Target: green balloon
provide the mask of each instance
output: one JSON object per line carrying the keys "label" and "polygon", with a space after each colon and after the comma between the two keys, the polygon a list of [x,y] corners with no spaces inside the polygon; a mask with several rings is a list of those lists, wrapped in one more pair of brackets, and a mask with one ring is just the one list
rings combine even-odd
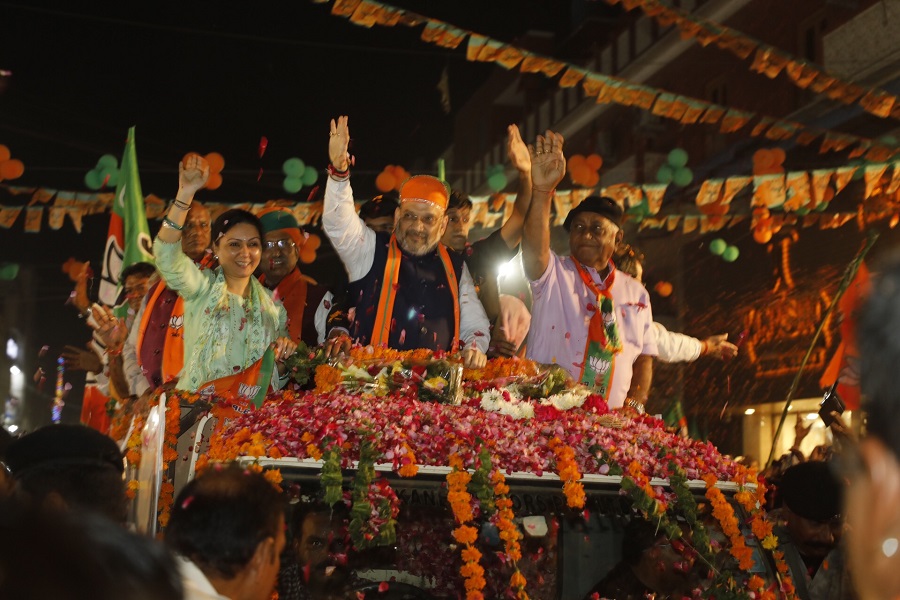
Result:
{"label": "green balloon", "polygon": [[684,187],[690,184],[693,178],[693,174],[690,168],[684,167],[680,167],[675,170],[673,176],[672,180],[677,186]]}
{"label": "green balloon", "polygon": [[819,204],[813,209],[817,212],[823,212],[827,209],[828,203],[823,202]]}
{"label": "green balloon", "polygon": [[303,185],[302,179],[299,177],[295,177],[289,176],[284,179],[283,183],[283,187],[285,191],[292,194],[299,192]]}
{"label": "green balloon", "polygon": [[495,173],[488,178],[488,184],[491,189],[496,192],[503,190],[506,186],[508,182],[506,176],[502,173]]}
{"label": "green balloon", "polygon": [[4,280],[9,281],[14,280],[17,276],[20,268],[19,264],[13,263],[8,263],[0,267],[0,280]]}
{"label": "green balloon", "polygon": [[673,181],[674,173],[672,167],[667,164],[663,164],[658,170],[656,176],[658,182],[665,184],[671,183]]}
{"label": "green balloon", "polygon": [[100,171],[100,179],[101,187],[115,188],[117,185],[119,174],[119,170],[115,168],[105,168]]}
{"label": "green balloon", "polygon": [[716,238],[709,243],[709,249],[711,253],[717,256],[721,256],[725,252],[728,247],[725,241],[720,238]]}
{"label": "green balloon", "polygon": [[796,215],[801,216],[805,216],[809,214],[810,210],[809,208],[805,207],[800,207],[802,208],[798,208],[795,212]]}
{"label": "green balloon", "polygon": [[493,176],[499,174],[504,174],[505,170],[503,165],[491,165],[487,167],[486,172],[489,180]]}
{"label": "green balloon", "polygon": [[289,177],[296,178],[301,178],[306,167],[304,162],[298,158],[294,157],[286,160],[283,165],[283,173]]}
{"label": "green balloon", "polygon": [[641,219],[649,214],[649,203],[645,197],[641,202],[627,209],[626,214],[636,217],[640,217]]}
{"label": "green balloon", "polygon": [[676,169],[686,167],[688,160],[688,153],[684,149],[676,148],[671,150],[667,158],[668,164]]}
{"label": "green balloon", "polygon": [[101,156],[97,163],[97,167],[101,169],[105,168],[118,169],[118,160],[114,155],[110,154],[106,154]]}
{"label": "green balloon", "polygon": [[304,186],[310,186],[314,185],[317,180],[318,176],[317,172],[314,168],[307,166],[304,171],[301,179]]}
{"label": "green balloon", "polygon": [[723,260],[730,263],[735,261],[739,256],[739,251],[737,247],[733,246],[729,246],[723,251],[722,256]]}
{"label": "green balloon", "polygon": [[94,190],[99,190],[102,186],[103,179],[99,170],[97,168],[86,173],[84,180],[85,184],[89,189]]}

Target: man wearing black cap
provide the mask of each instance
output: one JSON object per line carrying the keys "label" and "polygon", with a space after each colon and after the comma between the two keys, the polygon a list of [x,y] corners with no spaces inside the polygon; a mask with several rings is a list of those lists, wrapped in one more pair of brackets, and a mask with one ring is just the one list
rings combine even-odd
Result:
{"label": "man wearing black cap", "polygon": [[359,215],[366,225],[368,227],[377,233],[382,233],[391,234],[394,229],[394,219],[395,213],[399,207],[399,194],[395,191],[389,191],[366,202],[360,207]]}
{"label": "man wearing black cap", "polygon": [[15,493],[22,494],[36,504],[54,507],[98,512],[117,522],[124,522],[126,515],[125,485],[122,477],[124,469],[121,451],[113,440],[94,429],[80,425],[50,425],[37,430],[13,442],[7,449],[6,462],[15,481]]}
{"label": "man wearing black cap", "polygon": [[786,470],[778,487],[778,492],[781,499],[785,528],[783,533],[776,532],[786,561],[791,569],[798,596],[802,599],[844,598],[851,597],[849,580],[845,575],[843,552],[840,543],[843,531],[842,508],[845,485],[834,477],[828,462],[812,461],[796,465]]}
{"label": "man wearing black cap", "polygon": [[538,136],[532,159],[533,198],[526,220],[523,241],[523,266],[534,296],[532,323],[528,341],[528,358],[543,363],[556,363],[569,371],[573,378],[597,390],[613,409],[627,406],[642,414],[652,378],[652,359],[657,353],[649,295],[642,285],[626,274],[616,270],[611,258],[621,237],[622,209],[611,198],[591,196],[568,213],[564,225],[569,234],[570,256],[561,258],[550,250],[550,204],[553,191],[565,173],[565,159],[562,153],[562,137],[548,130],[546,137]]}

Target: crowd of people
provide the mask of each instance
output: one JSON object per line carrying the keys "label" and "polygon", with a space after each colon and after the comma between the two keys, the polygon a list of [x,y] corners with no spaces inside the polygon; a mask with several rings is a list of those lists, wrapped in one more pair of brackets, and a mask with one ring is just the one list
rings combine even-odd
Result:
{"label": "crowd of people", "polygon": [[[322,228],[346,269],[349,284],[329,291],[301,271],[299,257],[304,233],[290,210],[274,208],[257,215],[235,208],[215,218],[193,196],[208,182],[209,165],[195,154],[180,162],[178,188],[153,245],[155,264],[137,263],[120,274],[129,317],[120,319],[109,306],[83,307],[96,338],[90,349],[67,347],[67,364],[96,374],[96,384],[122,410],[139,410],[159,388],[249,398],[288,384],[286,362],[300,345],[321,346],[335,358],[354,344],[384,345],[401,350],[426,348],[454,355],[467,367],[478,368],[493,356],[523,356],[542,364],[558,364],[625,414],[642,415],[651,389],[654,361],[693,361],[705,355],[728,360],[739,351],[723,334],[700,339],[672,332],[654,321],[649,294],[642,283],[643,255],[623,241],[623,209],[612,198],[587,197],[564,217],[570,254],[562,257],[550,249],[551,202],[566,169],[562,135],[548,131],[527,146],[514,125],[509,128],[508,155],[520,178],[510,218],[488,237],[470,244],[472,201],[430,174],[411,176],[398,189],[355,208],[347,116],[331,121]],[[5,542],[0,551],[0,598],[270,598],[277,582],[283,598],[343,597],[329,585],[353,582],[338,557],[344,555],[341,513],[288,509],[284,497],[259,474],[236,465],[219,465],[187,484],[176,499],[162,545],[127,531],[122,449],[106,435],[87,427],[56,425],[0,444],[0,526]],[[900,532],[900,437],[894,365],[900,356],[892,325],[900,322],[900,265],[886,268],[867,305],[860,338],[869,436],[858,443],[837,415],[832,429],[842,443],[807,459],[795,449],[763,474],[776,490],[768,507],[786,534],[780,538],[801,598],[894,598],[900,593],[897,551]],[[671,552],[664,538],[635,522],[627,533],[622,563],[596,585],[591,597],[645,597],[637,594],[671,594],[692,582],[681,560],[678,573],[657,568]],[[532,296],[527,300],[501,293],[498,268],[520,253]],[[270,374],[258,367],[268,356],[275,365]]]}

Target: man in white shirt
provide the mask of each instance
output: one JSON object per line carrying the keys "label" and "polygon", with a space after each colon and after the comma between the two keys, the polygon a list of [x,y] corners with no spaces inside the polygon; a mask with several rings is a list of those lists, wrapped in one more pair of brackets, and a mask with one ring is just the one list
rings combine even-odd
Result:
{"label": "man in white shirt", "polygon": [[260,474],[233,463],[228,466],[215,466],[186,486],[175,500],[165,535],[165,543],[179,555],[180,569],[185,592],[185,600],[269,600],[275,585],[280,565],[280,555],[286,543],[284,501],[280,492]]}

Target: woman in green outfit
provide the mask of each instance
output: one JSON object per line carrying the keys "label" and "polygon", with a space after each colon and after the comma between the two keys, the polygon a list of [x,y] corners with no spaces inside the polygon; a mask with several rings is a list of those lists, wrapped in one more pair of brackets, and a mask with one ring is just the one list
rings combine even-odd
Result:
{"label": "woman in green outfit", "polygon": [[252,276],[260,261],[262,241],[262,229],[257,217],[249,212],[237,209],[227,211],[218,217],[212,227],[212,247],[219,263],[219,268],[201,270],[181,251],[181,230],[195,193],[206,184],[210,170],[205,160],[197,155],[190,155],[179,166],[179,189],[154,243],[156,265],[167,286],[179,293],[185,300],[184,329],[184,366],[176,388],[194,392],[203,388],[209,382],[238,374],[260,360],[268,347],[273,346],[277,370],[272,377],[273,388],[280,389],[286,380],[283,361],[296,350],[296,344],[286,337],[286,314],[282,305],[272,300],[271,293]]}

